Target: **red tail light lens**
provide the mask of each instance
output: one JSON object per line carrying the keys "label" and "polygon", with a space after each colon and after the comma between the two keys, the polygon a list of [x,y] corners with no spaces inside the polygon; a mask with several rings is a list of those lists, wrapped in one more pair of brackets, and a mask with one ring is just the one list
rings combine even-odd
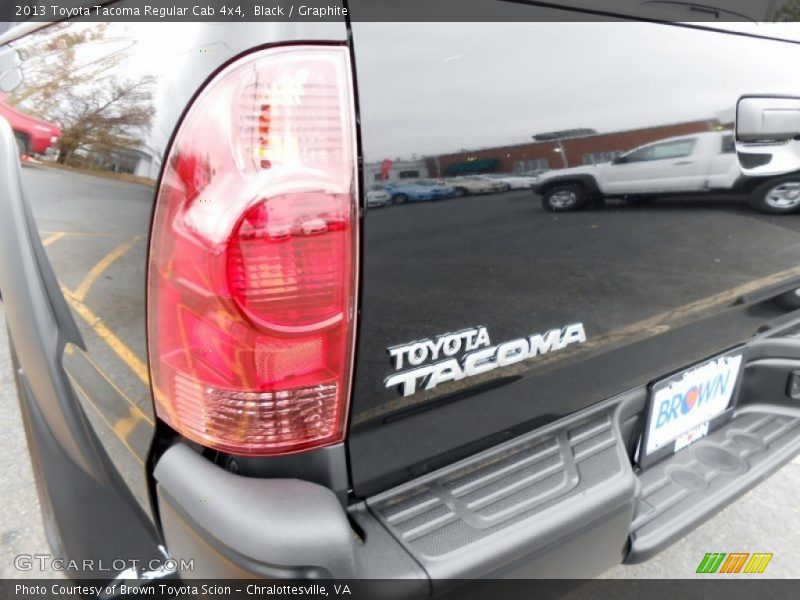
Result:
{"label": "red tail light lens", "polygon": [[194,103],[177,134],[165,166],[154,218],[148,282],[148,332],[152,381],[159,417],[187,438],[216,449],[237,454],[268,455],[287,453],[342,441],[344,435],[353,351],[357,261],[357,219],[353,101],[347,49],[334,46],[294,46],[260,51],[232,64],[210,82]]}

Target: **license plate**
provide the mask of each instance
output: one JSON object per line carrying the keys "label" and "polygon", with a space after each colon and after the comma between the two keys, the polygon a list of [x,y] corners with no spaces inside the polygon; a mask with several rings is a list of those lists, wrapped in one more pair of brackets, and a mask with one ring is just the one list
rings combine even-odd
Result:
{"label": "license plate", "polygon": [[728,417],[735,399],[743,366],[744,351],[740,348],[721,355],[652,384],[650,391],[649,411],[639,462],[643,467],[670,452],[676,452],[704,436]]}

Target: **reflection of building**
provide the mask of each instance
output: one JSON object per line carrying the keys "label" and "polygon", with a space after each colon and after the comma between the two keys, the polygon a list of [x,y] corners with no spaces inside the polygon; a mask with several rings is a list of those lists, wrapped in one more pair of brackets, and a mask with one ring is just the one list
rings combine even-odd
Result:
{"label": "reflection of building", "polygon": [[126,173],[154,180],[158,178],[162,162],[156,152],[146,146],[138,149],[128,148],[118,148],[102,153],[90,155],[90,160],[96,167],[120,173]]}
{"label": "reflection of building", "polygon": [[[425,160],[393,160],[388,175],[387,181],[423,179],[429,177],[429,169]],[[365,178],[365,182],[368,186],[381,181],[381,162],[366,163],[364,167]]]}
{"label": "reflection of building", "polygon": [[597,133],[590,129],[571,130],[533,136],[536,142],[439,155],[425,158],[431,177],[444,177],[469,173],[511,173],[563,168],[609,161],[618,155],[641,145],[679,135],[718,130],[730,126],[722,125],[718,119],[710,119],[631,130],[605,133]]}
{"label": "reflection of building", "polygon": [[538,142],[560,140],[578,137],[585,137],[598,134],[597,130],[588,128],[573,128],[575,129],[564,130],[537,134],[533,135],[533,139]]}

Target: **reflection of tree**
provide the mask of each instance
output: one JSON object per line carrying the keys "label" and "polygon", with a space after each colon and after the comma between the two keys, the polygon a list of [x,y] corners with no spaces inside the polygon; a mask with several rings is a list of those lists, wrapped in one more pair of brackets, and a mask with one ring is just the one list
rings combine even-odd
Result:
{"label": "reflection of tree", "polygon": [[800,21],[800,0],[786,0],[776,12],[775,21]]}
{"label": "reflection of tree", "polygon": [[149,128],[152,117],[152,78],[145,78],[137,82],[131,81],[109,81],[107,86],[95,90],[91,96],[79,93],[69,93],[64,101],[57,120],[65,126],[64,131],[58,142],[59,162],[67,162],[77,150],[90,148],[96,151],[105,151],[117,148],[130,148],[141,144],[140,134]]}
{"label": "reflection of tree", "polygon": [[151,124],[153,113],[153,90],[154,78],[147,76],[137,79],[119,77],[119,67],[129,55],[132,44],[129,40],[110,37],[107,25],[76,29],[67,25],[56,25],[45,30],[42,34],[29,36],[24,44],[18,47],[23,63],[26,84],[9,96],[8,103],[19,105],[29,112],[61,126],[62,134],[57,143],[60,163],[75,162],[78,151],[104,153],[112,150],[138,147]]}

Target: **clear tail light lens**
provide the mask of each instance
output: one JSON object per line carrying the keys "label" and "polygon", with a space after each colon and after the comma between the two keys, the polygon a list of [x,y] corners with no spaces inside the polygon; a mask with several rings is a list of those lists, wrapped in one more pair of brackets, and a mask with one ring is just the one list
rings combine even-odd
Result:
{"label": "clear tail light lens", "polygon": [[158,416],[186,437],[208,447],[236,454],[269,455],[288,453],[338,442],[344,438],[353,356],[357,261],[357,219],[354,117],[348,52],[340,46],[291,46],[260,51],[237,61],[218,74],[196,99],[178,131],[164,169],[154,217],[148,279],[148,336],[152,381]]}

